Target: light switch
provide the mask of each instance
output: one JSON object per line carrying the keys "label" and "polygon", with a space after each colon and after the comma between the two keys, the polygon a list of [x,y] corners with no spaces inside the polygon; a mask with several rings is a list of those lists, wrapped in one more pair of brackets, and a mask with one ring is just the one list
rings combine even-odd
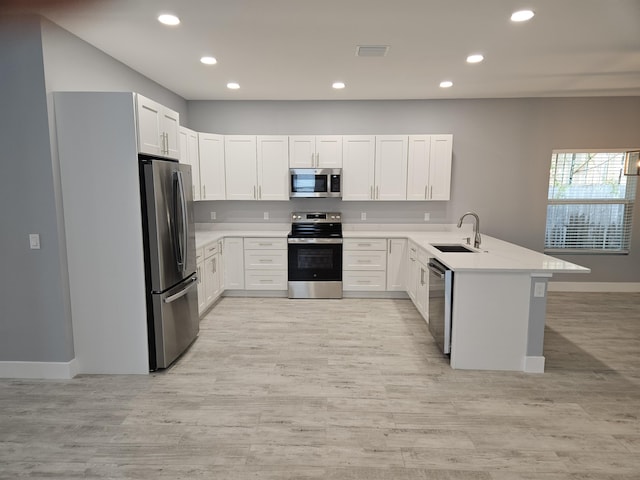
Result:
{"label": "light switch", "polygon": [[264,212],[264,215],[263,216],[264,220],[269,220],[269,212]]}
{"label": "light switch", "polygon": [[424,215],[424,221],[429,221],[430,219],[430,214],[429,212],[425,212]]}
{"label": "light switch", "polygon": [[364,220],[362,221],[366,220],[367,216],[366,212],[361,212],[361,220]]}
{"label": "light switch", "polygon": [[29,241],[30,249],[40,249],[40,238],[39,234],[29,234]]}
{"label": "light switch", "polygon": [[535,282],[534,287],[534,297],[544,297],[545,295],[545,283],[543,282]]}

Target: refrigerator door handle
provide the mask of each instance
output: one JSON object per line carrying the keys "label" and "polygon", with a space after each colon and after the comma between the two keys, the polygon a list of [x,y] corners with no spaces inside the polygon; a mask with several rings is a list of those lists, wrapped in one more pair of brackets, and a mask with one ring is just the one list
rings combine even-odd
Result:
{"label": "refrigerator door handle", "polygon": [[183,290],[164,299],[164,303],[171,303],[177,299],[182,297],[188,293],[190,289],[197,285],[198,277],[195,275],[189,278],[189,283]]}
{"label": "refrigerator door handle", "polygon": [[[186,273],[187,262],[188,222],[183,178],[181,171],[175,172],[176,185],[176,189],[174,201],[174,215],[176,227],[175,235],[176,239],[176,250],[177,264],[181,272]],[[180,211],[181,222],[178,224],[177,220],[178,216],[178,207]],[[178,226],[180,224],[180,228],[178,231]]]}

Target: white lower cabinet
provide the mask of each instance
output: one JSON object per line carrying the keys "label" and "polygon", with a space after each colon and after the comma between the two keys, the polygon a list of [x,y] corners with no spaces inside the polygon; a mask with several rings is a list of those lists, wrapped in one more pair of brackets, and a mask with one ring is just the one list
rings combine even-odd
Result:
{"label": "white lower cabinet", "polygon": [[200,315],[210,307],[220,296],[224,289],[223,285],[222,250],[222,239],[221,240],[208,244],[196,252],[198,283],[198,310]]}
{"label": "white lower cabinet", "polygon": [[406,291],[419,312],[428,324],[429,296],[429,272],[427,267],[428,261],[428,255],[426,251],[420,248],[413,242],[409,241],[407,247],[407,256],[406,254],[408,272],[406,277],[407,281],[406,287]]}
{"label": "white lower cabinet", "polygon": [[287,242],[286,238],[246,238],[244,241],[244,256],[245,290],[287,290]]}
{"label": "white lower cabinet", "polygon": [[343,245],[343,290],[348,291],[382,291],[386,290],[387,239],[345,239]]}
{"label": "white lower cabinet", "polygon": [[406,291],[406,283],[405,279],[406,271],[406,261],[407,239],[388,239],[387,273],[387,280],[386,291]]}
{"label": "white lower cabinet", "polygon": [[244,261],[244,245],[243,238],[239,237],[228,237],[224,239],[222,253],[224,268],[224,288],[228,290],[241,290],[245,288]]}

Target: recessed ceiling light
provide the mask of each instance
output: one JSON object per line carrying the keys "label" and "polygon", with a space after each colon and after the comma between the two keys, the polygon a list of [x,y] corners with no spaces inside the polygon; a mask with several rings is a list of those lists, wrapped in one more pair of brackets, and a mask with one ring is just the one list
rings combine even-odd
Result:
{"label": "recessed ceiling light", "polygon": [[469,63],[479,63],[483,61],[484,59],[483,55],[479,54],[471,54],[473,55],[469,55],[466,60]]}
{"label": "recessed ceiling light", "polygon": [[208,65],[213,65],[217,64],[217,60],[213,57],[209,56],[204,56],[200,58],[201,63]]}
{"label": "recessed ceiling light", "polygon": [[162,14],[158,16],[158,21],[163,24],[171,26],[174,26],[180,24],[180,20],[177,16],[170,14]]}
{"label": "recessed ceiling light", "polygon": [[240,85],[238,83],[234,82],[231,82],[227,83],[227,88],[235,90],[240,88]]}
{"label": "recessed ceiling light", "polygon": [[453,86],[453,82],[451,81],[443,81],[439,83],[440,88],[449,88]]}
{"label": "recessed ceiling light", "polygon": [[344,89],[346,85],[345,84],[344,82],[337,81],[332,84],[332,87],[335,89]]}
{"label": "recessed ceiling light", "polygon": [[534,17],[534,12],[530,10],[521,10],[513,13],[510,18],[512,22],[522,22],[527,21]]}

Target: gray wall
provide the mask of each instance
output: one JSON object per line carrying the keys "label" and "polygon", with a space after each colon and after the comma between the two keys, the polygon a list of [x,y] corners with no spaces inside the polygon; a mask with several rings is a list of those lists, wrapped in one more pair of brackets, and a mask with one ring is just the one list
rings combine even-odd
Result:
{"label": "gray wall", "polygon": [[[24,18],[19,22],[0,21],[0,142],[2,149],[2,173],[0,177],[0,217],[2,232],[0,236],[0,251],[2,255],[2,273],[0,280],[0,360],[27,361],[69,361],[73,356],[71,324],[68,312],[68,292],[64,291],[66,273],[59,254],[65,248],[60,243],[60,234],[55,202],[54,177],[49,137],[48,115],[39,20],[32,18]],[[41,250],[29,250],[28,233],[40,233]]]}
{"label": "gray wall", "polygon": [[[563,148],[640,148],[640,130],[637,125],[640,97],[607,97],[598,98],[496,99],[390,101],[188,101],[189,127],[198,131],[225,134],[357,134],[450,133],[454,136],[453,153],[452,199],[448,202],[345,202],[323,203],[344,212],[346,221],[358,222],[361,212],[367,212],[368,221],[423,222],[424,212],[430,212],[432,223],[454,223],[464,211],[473,210],[480,215],[482,232],[539,251],[543,249],[546,214],[546,203],[551,150]],[[640,282],[640,214],[635,210],[632,253],[627,256],[596,255],[562,256],[561,258],[593,268],[592,274],[555,276],[556,281]],[[269,211],[273,221],[286,221],[291,210],[304,209],[298,201],[285,202],[200,202],[196,209],[197,221],[210,221],[210,211],[216,211],[219,221],[262,219],[264,211]]]}
{"label": "gray wall", "polygon": [[[66,362],[74,357],[62,208],[59,172],[51,96],[51,91],[137,91],[178,111],[186,122],[187,105],[185,100],[48,21],[35,17],[0,17],[0,144],[3,150],[0,184],[0,219],[2,227],[0,238],[3,265],[0,286],[0,361],[19,361]],[[28,233],[40,233],[42,250],[29,250]]]}

